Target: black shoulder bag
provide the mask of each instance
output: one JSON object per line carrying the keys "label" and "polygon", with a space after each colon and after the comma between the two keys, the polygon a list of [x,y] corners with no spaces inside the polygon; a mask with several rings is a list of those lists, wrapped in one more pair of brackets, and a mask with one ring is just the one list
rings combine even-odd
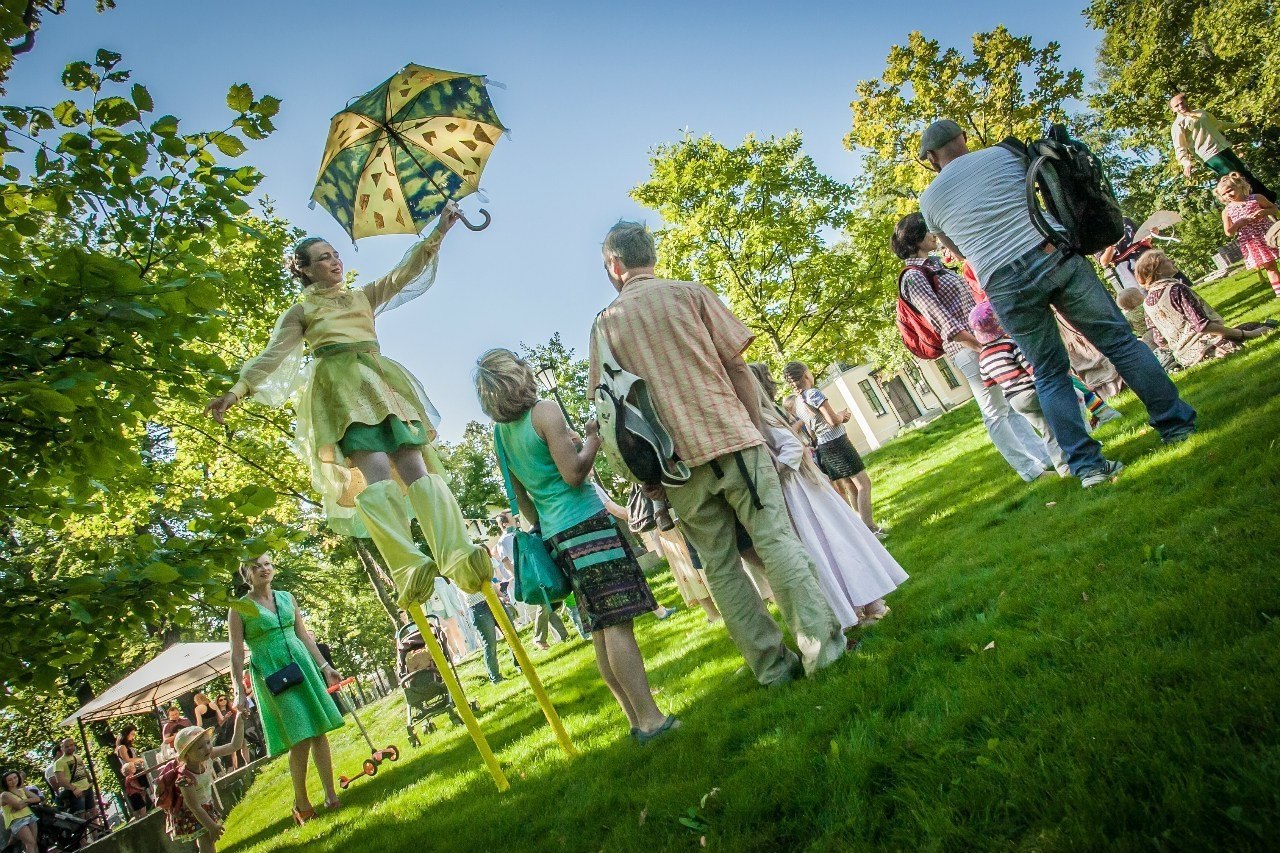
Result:
{"label": "black shoulder bag", "polygon": [[[286,638],[285,646],[290,658],[290,663],[277,671],[265,677],[265,684],[272,695],[278,695],[289,688],[304,682],[304,674],[289,650]],[[273,601],[276,606],[276,612],[279,628],[283,635],[285,630],[280,612],[280,602],[273,591]]]}

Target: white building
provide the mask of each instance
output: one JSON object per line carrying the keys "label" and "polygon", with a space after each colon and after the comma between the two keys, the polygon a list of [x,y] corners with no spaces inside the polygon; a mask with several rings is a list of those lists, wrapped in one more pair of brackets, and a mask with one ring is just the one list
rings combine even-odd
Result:
{"label": "white building", "polygon": [[868,364],[851,367],[832,364],[817,383],[837,412],[848,410],[853,415],[846,428],[851,441],[861,454],[878,448],[906,429],[924,422],[971,399],[972,393],[962,374],[947,356],[934,361],[916,361],[904,370],[888,375]]}

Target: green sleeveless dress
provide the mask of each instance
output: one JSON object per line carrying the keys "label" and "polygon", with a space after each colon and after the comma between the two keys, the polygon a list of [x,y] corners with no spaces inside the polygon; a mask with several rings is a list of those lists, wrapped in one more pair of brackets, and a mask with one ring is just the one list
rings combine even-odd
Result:
{"label": "green sleeveless dress", "polygon": [[[290,593],[276,591],[273,596],[279,611],[278,616],[247,596],[242,599],[254,605],[257,615],[252,617],[242,615],[245,641],[251,655],[250,666],[254,697],[260,716],[268,753],[273,757],[302,741],[342,727],[343,720],[327,688],[324,678],[304,645],[294,632],[296,602]],[[266,677],[288,665],[292,660],[297,662],[304,675],[304,681],[273,696],[265,683]]]}

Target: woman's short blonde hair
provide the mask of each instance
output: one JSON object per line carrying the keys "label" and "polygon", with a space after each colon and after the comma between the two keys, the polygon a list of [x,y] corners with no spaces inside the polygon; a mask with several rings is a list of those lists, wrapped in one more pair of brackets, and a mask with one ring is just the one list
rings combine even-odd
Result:
{"label": "woman's short blonde hair", "polygon": [[1160,271],[1162,265],[1166,263],[1176,270],[1172,260],[1162,251],[1155,248],[1144,253],[1135,265],[1134,272],[1135,277],[1141,285],[1145,287],[1162,278]]}
{"label": "woman's short blonde hair", "polygon": [[502,348],[494,348],[483,353],[477,361],[473,379],[482,410],[497,423],[506,423],[514,421],[533,408],[538,401],[536,380],[529,364],[509,350]]}
{"label": "woman's short blonde hair", "polygon": [[1225,197],[1224,191],[1229,188],[1235,189],[1240,195],[1247,197],[1250,193],[1251,188],[1248,182],[1240,172],[1232,172],[1223,176],[1219,179],[1215,188],[1215,194],[1219,200],[1225,204],[1230,202]]}

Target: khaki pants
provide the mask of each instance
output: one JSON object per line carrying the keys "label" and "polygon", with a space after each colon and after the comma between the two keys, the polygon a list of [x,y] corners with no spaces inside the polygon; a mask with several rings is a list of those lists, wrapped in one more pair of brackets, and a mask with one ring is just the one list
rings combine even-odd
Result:
{"label": "khaki pants", "polygon": [[[765,685],[785,682],[793,676],[797,656],[783,644],[782,634],[743,568],[736,544],[735,519],[740,522],[752,539],[777,604],[796,640],[805,672],[810,673],[840,658],[846,645],[837,620],[818,586],[815,567],[793,530],[775,468],[763,445],[741,451],[742,467],[731,453],[694,468],[689,481],[680,487],[668,487],[668,496],[679,517],[681,527],[701,559],[712,596],[724,619],[727,630],[758,681]],[[743,467],[754,483],[760,506],[756,507]]]}

